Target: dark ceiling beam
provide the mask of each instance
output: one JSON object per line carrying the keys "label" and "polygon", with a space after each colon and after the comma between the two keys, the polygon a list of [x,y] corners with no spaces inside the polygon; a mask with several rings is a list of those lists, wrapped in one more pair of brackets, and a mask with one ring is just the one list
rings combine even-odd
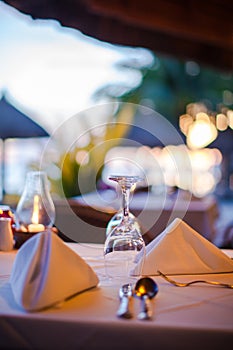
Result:
{"label": "dark ceiling beam", "polygon": [[115,18],[131,25],[150,30],[154,30],[175,36],[205,43],[212,43],[226,48],[232,45],[232,29],[233,31],[232,21],[233,7],[229,1],[224,1],[183,0],[146,0],[142,1],[132,0],[125,1],[113,0],[88,0],[89,8],[93,13],[97,13],[102,16]]}

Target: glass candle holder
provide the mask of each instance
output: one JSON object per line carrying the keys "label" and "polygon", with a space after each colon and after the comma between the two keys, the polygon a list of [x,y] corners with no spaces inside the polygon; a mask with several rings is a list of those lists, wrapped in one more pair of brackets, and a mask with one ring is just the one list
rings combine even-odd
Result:
{"label": "glass candle holder", "polygon": [[27,233],[36,233],[41,232],[53,226],[55,219],[55,207],[50,194],[49,189],[47,176],[45,172],[41,171],[32,171],[27,174],[24,190],[16,208],[15,216],[16,226],[16,230]]}

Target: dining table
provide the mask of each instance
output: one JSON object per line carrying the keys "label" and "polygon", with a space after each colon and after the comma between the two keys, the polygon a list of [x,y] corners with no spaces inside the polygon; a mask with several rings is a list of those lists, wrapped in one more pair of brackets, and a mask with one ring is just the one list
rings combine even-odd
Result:
{"label": "dining table", "polygon": [[[63,243],[86,261],[92,268],[100,279],[97,286],[79,293],[49,308],[34,312],[27,311],[18,305],[14,298],[10,281],[10,277],[14,261],[19,250],[15,249],[8,252],[0,251],[0,349],[107,349],[144,349],[148,348],[161,349],[218,349],[233,343],[233,289],[202,284],[198,284],[183,288],[174,286],[159,276],[151,276],[158,285],[158,294],[151,300],[152,320],[142,320],[138,319],[141,303],[140,299],[132,297],[130,301],[130,307],[134,317],[130,319],[123,319],[116,316],[119,305],[119,289],[124,281],[120,278],[110,278],[106,276],[102,244],[84,243]],[[188,281],[192,279],[204,279],[224,282],[233,284],[233,273],[220,273],[201,276],[186,275],[172,276],[175,280]],[[233,258],[233,250],[222,250],[225,254]]]}

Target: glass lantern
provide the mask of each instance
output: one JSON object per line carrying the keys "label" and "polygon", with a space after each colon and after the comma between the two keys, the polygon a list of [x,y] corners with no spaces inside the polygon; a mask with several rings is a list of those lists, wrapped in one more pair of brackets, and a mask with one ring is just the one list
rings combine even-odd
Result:
{"label": "glass lantern", "polygon": [[16,226],[16,230],[23,232],[34,233],[41,232],[53,226],[55,219],[55,207],[50,194],[49,189],[47,176],[45,172],[41,171],[32,171],[27,173],[25,187],[16,209],[15,216]]}

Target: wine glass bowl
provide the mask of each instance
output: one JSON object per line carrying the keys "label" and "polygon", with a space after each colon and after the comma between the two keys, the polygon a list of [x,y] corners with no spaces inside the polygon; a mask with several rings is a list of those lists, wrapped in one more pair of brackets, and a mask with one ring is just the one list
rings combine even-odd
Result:
{"label": "wine glass bowl", "polygon": [[[113,215],[111,219],[108,223],[106,229],[106,236],[108,236],[108,235],[114,228],[120,224],[123,218],[123,208],[119,208],[121,209],[119,210]],[[134,213],[129,212],[129,216],[128,220],[130,220],[132,225],[134,225],[137,230],[142,233],[140,225],[137,219],[133,214]],[[130,191],[131,192],[133,192],[132,188]]]}
{"label": "wine glass bowl", "polygon": [[109,278],[123,277],[127,278],[134,276],[132,275],[139,276],[140,274],[139,268],[136,272],[135,268],[137,259],[136,259],[139,252],[144,252],[145,248],[145,244],[137,220],[132,219],[129,210],[129,195],[132,188],[138,182],[144,180],[138,176],[119,176],[115,175],[108,178],[111,180],[117,182],[121,189],[122,193],[122,213],[118,224],[107,235],[104,247],[104,253],[106,273]]}

